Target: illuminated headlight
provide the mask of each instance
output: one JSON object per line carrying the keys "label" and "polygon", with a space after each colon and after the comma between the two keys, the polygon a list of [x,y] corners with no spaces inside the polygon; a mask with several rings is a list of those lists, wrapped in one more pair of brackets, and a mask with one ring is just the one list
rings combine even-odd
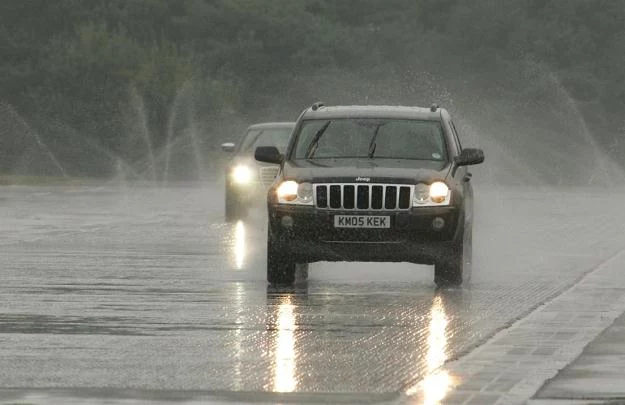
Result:
{"label": "illuminated headlight", "polygon": [[294,181],[291,180],[280,183],[276,191],[279,203],[306,205],[313,205],[313,188],[311,183],[303,183],[299,184]]}
{"label": "illuminated headlight", "polygon": [[238,184],[245,184],[249,183],[252,179],[252,170],[248,166],[242,165],[237,165],[233,170],[231,174],[233,181]]}
{"label": "illuminated headlight", "polygon": [[430,198],[433,202],[438,203],[444,202],[447,197],[449,193],[449,187],[445,183],[441,182],[434,182],[430,187]]}
{"label": "illuminated headlight", "polygon": [[430,185],[422,183],[416,185],[414,191],[413,202],[413,206],[426,206],[449,205],[451,194],[449,187],[443,182],[435,182]]}

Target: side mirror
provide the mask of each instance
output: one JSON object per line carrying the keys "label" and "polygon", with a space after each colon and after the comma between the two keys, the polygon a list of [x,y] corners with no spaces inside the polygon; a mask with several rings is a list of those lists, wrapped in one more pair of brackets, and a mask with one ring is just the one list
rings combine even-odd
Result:
{"label": "side mirror", "polygon": [[225,152],[234,152],[236,148],[236,145],[233,143],[227,142],[229,143],[225,143],[221,144],[221,149]]}
{"label": "side mirror", "polygon": [[283,157],[275,146],[264,146],[262,147],[256,147],[254,156],[257,161],[268,163],[277,164],[282,164]]}
{"label": "side mirror", "polygon": [[484,161],[484,155],[483,150],[479,149],[471,148],[465,148],[461,153],[461,154],[454,159],[455,166],[465,166],[479,164]]}

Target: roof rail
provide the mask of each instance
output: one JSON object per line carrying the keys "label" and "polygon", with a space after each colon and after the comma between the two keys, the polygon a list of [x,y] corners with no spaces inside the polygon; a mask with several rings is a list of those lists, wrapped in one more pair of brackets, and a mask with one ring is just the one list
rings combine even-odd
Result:
{"label": "roof rail", "polygon": [[317,111],[320,108],[325,106],[325,103],[323,102],[314,102],[311,107],[313,111]]}
{"label": "roof rail", "polygon": [[430,107],[430,111],[432,112],[436,112],[439,107],[440,106],[436,103],[432,103]]}

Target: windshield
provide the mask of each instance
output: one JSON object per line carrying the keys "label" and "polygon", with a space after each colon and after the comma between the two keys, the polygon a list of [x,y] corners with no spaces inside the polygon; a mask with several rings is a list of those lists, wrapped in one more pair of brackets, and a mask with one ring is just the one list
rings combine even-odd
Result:
{"label": "windshield", "polygon": [[256,148],[262,146],[276,146],[280,152],[284,154],[292,129],[292,128],[287,127],[285,128],[274,128],[252,129],[248,130],[241,147],[241,151],[245,152],[254,150]]}
{"label": "windshield", "polygon": [[304,121],[296,141],[293,159],[300,159],[369,158],[374,159],[398,159],[447,161],[447,154],[443,130],[439,121],[433,121],[406,119],[334,119],[332,120],[312,120]]}

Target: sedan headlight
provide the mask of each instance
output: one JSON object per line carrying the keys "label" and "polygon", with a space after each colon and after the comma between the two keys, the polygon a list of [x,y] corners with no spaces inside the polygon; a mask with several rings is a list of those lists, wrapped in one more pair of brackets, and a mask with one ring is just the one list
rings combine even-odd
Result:
{"label": "sedan headlight", "polygon": [[427,206],[448,205],[450,204],[451,192],[448,186],[444,182],[435,182],[430,185],[422,183],[416,185],[413,200],[413,206]]}
{"label": "sedan headlight", "polygon": [[238,165],[233,169],[231,173],[232,179],[235,183],[240,184],[247,184],[251,182],[252,178],[252,170],[248,166],[244,165]]}
{"label": "sedan headlight", "polygon": [[276,193],[278,198],[278,202],[286,204],[309,205],[313,205],[313,188],[311,183],[303,183],[299,184],[293,180],[288,180],[281,183],[276,190]]}

